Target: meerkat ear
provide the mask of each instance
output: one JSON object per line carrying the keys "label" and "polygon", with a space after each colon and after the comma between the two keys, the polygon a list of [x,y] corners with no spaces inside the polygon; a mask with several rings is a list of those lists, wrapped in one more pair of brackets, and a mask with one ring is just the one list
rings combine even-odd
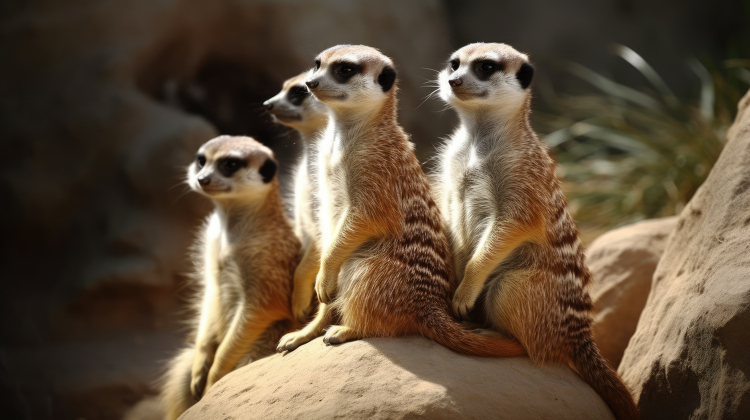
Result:
{"label": "meerkat ear", "polygon": [[377,80],[383,91],[384,92],[388,92],[392,87],[395,81],[397,75],[395,70],[390,66],[386,66],[382,71]]}
{"label": "meerkat ear", "polygon": [[522,88],[525,89],[529,86],[533,78],[534,72],[534,68],[528,63],[524,62],[517,73],[516,76]]}
{"label": "meerkat ear", "polygon": [[272,158],[267,158],[263,165],[259,169],[259,173],[262,177],[264,183],[269,183],[274,177],[276,173],[277,169],[277,164]]}

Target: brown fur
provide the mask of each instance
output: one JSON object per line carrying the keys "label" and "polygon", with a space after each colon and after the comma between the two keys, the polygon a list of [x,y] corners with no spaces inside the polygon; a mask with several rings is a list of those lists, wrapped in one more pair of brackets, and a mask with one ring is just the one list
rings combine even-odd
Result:
{"label": "brown fur", "polygon": [[[569,364],[599,393],[619,419],[637,419],[638,412],[631,395],[616,373],[605,363],[592,338],[591,323],[592,302],[585,288],[591,278],[574,222],[566,209],[566,200],[555,172],[556,164],[548,147],[537,136],[529,123],[530,107],[529,89],[521,86],[516,74],[528,58],[505,44],[473,44],[456,51],[450,59],[462,63],[455,71],[449,67],[440,74],[441,97],[458,111],[462,123],[442,150],[435,184],[455,258],[456,273],[460,283],[453,300],[454,312],[461,318],[485,323],[488,327],[511,335],[520,340],[533,362]],[[498,60],[502,70],[486,80],[479,78],[475,70],[484,60]]]}
{"label": "brown fur", "polygon": [[[194,249],[195,272],[193,276],[199,290],[196,305],[198,319],[193,323],[194,347],[182,351],[171,363],[162,390],[168,418],[175,419],[217,381],[234,369],[272,352],[271,343],[295,326],[290,308],[293,272],[299,260],[299,244],[284,213],[279,191],[278,179],[275,175],[269,182],[262,181],[258,170],[266,161],[273,158],[272,152],[251,138],[222,136],[208,142],[198,152],[206,158],[205,169],[200,170],[195,162],[190,168],[189,181],[192,188],[210,197],[217,207],[208,219]],[[217,171],[214,164],[229,155],[240,157],[247,166],[228,178]],[[203,173],[212,178],[210,185],[202,186],[195,179]]]}
{"label": "brown fur", "polygon": [[[323,303],[315,320],[300,332],[288,334],[280,343],[279,350],[291,350],[317,336],[336,314],[340,317],[341,325],[330,327],[323,338],[326,343],[333,344],[366,337],[421,334],[461,353],[483,356],[516,356],[525,353],[517,341],[469,333],[450,316],[450,301],[454,280],[449,246],[440,221],[440,213],[431,196],[430,190],[408,137],[397,123],[397,89],[395,85],[383,93],[377,81],[385,68],[393,66],[392,61],[373,48],[361,46],[338,46],[325,51],[319,57],[322,67],[307,79],[309,83],[320,82],[310,91],[332,109],[330,122],[320,146],[321,237],[327,240],[323,247],[320,270],[316,282],[316,292]],[[335,82],[330,73],[342,61],[356,60],[362,72],[344,84]]]}

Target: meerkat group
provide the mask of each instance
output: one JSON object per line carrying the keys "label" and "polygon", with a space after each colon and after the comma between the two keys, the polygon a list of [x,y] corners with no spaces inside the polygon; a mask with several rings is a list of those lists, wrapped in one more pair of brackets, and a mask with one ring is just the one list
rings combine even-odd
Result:
{"label": "meerkat group", "polygon": [[[470,44],[453,53],[438,78],[440,98],[457,112],[461,124],[438,151],[438,166],[429,183],[414,153],[414,146],[398,123],[397,74],[394,62],[375,48],[341,44],[317,55],[314,68],[286,81],[281,92],[263,104],[276,121],[299,131],[304,149],[293,181],[293,227],[284,214],[272,151],[250,138],[221,136],[203,145],[189,169],[189,186],[210,198],[216,206],[198,240],[196,270],[201,302],[194,326],[195,344],[181,352],[170,364],[162,392],[169,418],[176,418],[225,374],[271,352],[268,344],[278,339],[277,351],[291,351],[321,335],[327,345],[365,338],[420,334],[465,355],[506,357],[527,355],[535,363],[567,364],[598,392],[619,420],[640,417],[629,390],[601,356],[591,336],[592,301],[585,289],[591,278],[575,225],[566,208],[566,200],[555,173],[556,163],[548,147],[537,137],[529,122],[533,68],[527,56],[504,44]],[[300,330],[293,330],[315,311],[315,317]],[[471,330],[460,323],[480,324],[484,329]]]}

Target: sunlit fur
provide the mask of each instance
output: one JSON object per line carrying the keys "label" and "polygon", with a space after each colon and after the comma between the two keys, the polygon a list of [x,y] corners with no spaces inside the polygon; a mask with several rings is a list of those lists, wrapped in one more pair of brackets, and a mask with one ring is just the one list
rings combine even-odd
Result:
{"label": "sunlit fur", "polygon": [[[638,413],[629,392],[617,375],[605,362],[593,341],[590,328],[592,304],[585,288],[591,278],[574,222],[566,209],[566,200],[555,173],[556,165],[548,147],[538,138],[529,124],[531,88],[523,88],[515,75],[529,57],[504,44],[470,44],[455,52],[438,78],[441,98],[456,110],[460,119],[460,125],[441,149],[434,185],[455,258],[456,275],[460,283],[453,300],[453,312],[462,319],[480,322],[491,328],[511,335],[521,341],[533,362],[570,364],[603,398],[619,419],[637,418]],[[476,64],[488,59],[498,61],[503,69],[485,80],[478,78],[474,70]],[[450,62],[460,61],[460,67],[454,71]]]}
{"label": "sunlit fur", "polygon": [[[197,317],[191,327],[195,345],[182,351],[173,359],[163,380],[162,395],[168,419],[176,418],[205,393],[217,381],[234,369],[272,352],[278,339],[296,326],[290,310],[292,275],[299,259],[300,244],[284,214],[275,171],[262,176],[260,168],[274,155],[269,149],[249,137],[220,136],[204,144],[197,154],[205,157],[205,164],[201,169],[195,161],[188,170],[188,183],[193,190],[210,198],[215,206],[198,236],[193,252],[195,267],[193,278],[198,289],[196,304]],[[246,164],[229,177],[217,170],[217,162],[228,156],[242,160]],[[206,176],[211,182],[204,186],[197,180]]]}
{"label": "sunlit fur", "polygon": [[302,140],[303,152],[295,171],[293,195],[294,211],[294,230],[302,245],[302,258],[294,274],[294,286],[292,294],[292,312],[298,321],[304,322],[310,309],[314,292],[314,283],[320,264],[320,250],[318,224],[317,177],[317,145],[328,120],[328,108],[309,94],[297,104],[289,101],[289,90],[301,87],[307,90],[305,83],[306,72],[285,81],[280,92],[263,104],[278,122],[295,129],[299,132]]}
{"label": "sunlit fur", "polygon": [[[339,318],[341,324],[330,327],[325,334],[324,343],[335,344],[366,337],[421,334],[461,353],[484,356],[524,354],[518,341],[469,333],[450,316],[450,298],[454,285],[451,257],[439,213],[409,139],[397,122],[397,91],[393,62],[374,48],[363,46],[337,46],[319,54],[320,66],[308,76],[307,81],[313,94],[332,109],[329,122],[320,144],[319,167],[320,224],[322,243],[321,266],[315,284],[317,294],[322,303],[316,318],[301,331],[286,335],[279,344],[279,350],[291,350],[319,335],[332,319]],[[342,61],[356,64],[362,70],[344,82],[339,81],[333,72]]]}

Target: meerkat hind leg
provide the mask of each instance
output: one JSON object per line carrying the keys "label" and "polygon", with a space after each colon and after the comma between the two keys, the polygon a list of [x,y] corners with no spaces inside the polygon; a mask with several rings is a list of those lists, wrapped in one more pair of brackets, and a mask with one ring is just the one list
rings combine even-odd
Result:
{"label": "meerkat hind leg", "polygon": [[304,344],[323,334],[324,330],[331,322],[332,316],[330,307],[324,303],[320,303],[316,317],[301,330],[289,333],[283,336],[280,340],[277,349],[278,352],[287,351],[292,351]]}
{"label": "meerkat hind leg", "polygon": [[274,317],[269,314],[252,314],[248,315],[242,306],[241,306],[235,315],[232,323],[224,338],[217,349],[213,363],[210,368],[207,378],[204,392],[206,392],[219,380],[233,370],[242,357],[251,349],[253,344],[265,331],[274,322]]}

